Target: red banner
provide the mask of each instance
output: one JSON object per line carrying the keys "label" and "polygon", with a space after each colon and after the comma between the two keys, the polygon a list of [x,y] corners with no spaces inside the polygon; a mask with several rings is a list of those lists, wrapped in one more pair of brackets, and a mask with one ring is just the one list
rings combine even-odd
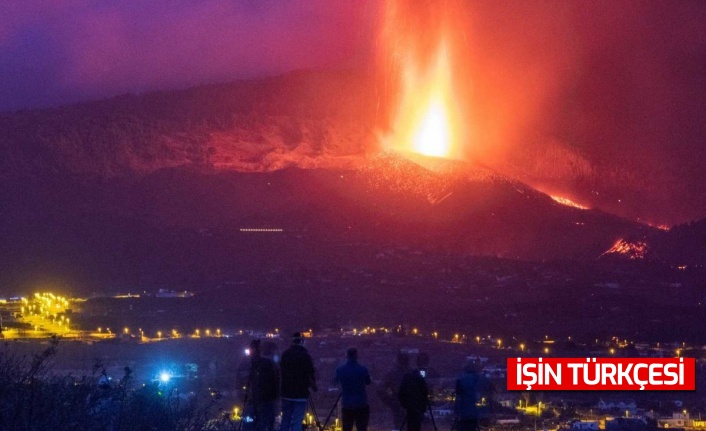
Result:
{"label": "red banner", "polygon": [[507,358],[507,390],[681,390],[695,390],[695,358]]}

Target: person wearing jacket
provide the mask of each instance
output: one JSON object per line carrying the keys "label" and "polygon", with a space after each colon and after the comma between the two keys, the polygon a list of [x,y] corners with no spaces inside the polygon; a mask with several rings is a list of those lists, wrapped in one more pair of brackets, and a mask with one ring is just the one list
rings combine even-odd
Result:
{"label": "person wearing jacket", "polygon": [[280,363],[281,383],[282,417],[280,431],[302,431],[302,426],[310,390],[317,391],[315,372],[312,359],[307,350],[303,345],[305,339],[298,332],[293,335],[292,345],[283,352]]}

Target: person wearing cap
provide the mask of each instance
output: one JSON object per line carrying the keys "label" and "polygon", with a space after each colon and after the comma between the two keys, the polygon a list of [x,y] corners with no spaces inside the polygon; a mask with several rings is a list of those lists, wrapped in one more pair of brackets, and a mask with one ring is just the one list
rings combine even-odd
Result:
{"label": "person wearing cap", "polygon": [[312,359],[307,350],[303,345],[304,339],[298,331],[293,337],[291,346],[283,352],[280,363],[281,381],[282,416],[280,431],[301,431],[310,390],[317,391],[315,372]]}
{"label": "person wearing cap", "polygon": [[355,423],[356,431],[367,431],[370,414],[366,390],[366,386],[372,382],[367,368],[358,363],[358,353],[356,348],[352,347],[346,350],[346,362],[337,368],[335,374],[335,382],[341,386],[342,431],[351,431]]}

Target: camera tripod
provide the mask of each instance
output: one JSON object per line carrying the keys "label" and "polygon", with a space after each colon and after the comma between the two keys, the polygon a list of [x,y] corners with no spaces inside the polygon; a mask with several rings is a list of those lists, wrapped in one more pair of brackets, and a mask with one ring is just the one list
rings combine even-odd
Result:
{"label": "camera tripod", "polygon": [[[431,402],[427,398],[427,410],[430,416],[434,431],[438,431],[435,421],[435,420],[431,406]],[[408,413],[406,413],[404,418],[398,429],[398,431],[402,431],[404,426],[407,424],[408,420]]]}
{"label": "camera tripod", "polygon": [[246,410],[248,407],[250,399],[251,387],[252,387],[254,370],[251,363],[251,366],[246,385],[245,389],[245,393],[243,399],[243,407],[242,416],[239,422],[237,431],[242,431],[243,426],[243,422],[245,422],[246,418]]}
{"label": "camera tripod", "polygon": [[313,400],[312,396],[310,394],[308,399],[310,408],[316,425],[319,431],[324,431],[330,420],[341,398],[342,394],[343,393],[339,393],[339,394],[323,424],[319,420]]}

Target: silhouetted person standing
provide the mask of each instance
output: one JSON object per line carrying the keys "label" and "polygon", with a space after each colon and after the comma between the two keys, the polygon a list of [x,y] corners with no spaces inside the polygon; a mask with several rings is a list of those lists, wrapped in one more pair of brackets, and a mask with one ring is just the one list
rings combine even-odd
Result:
{"label": "silhouetted person standing", "polygon": [[[420,431],[423,417],[429,405],[428,391],[428,387],[425,379],[426,375],[426,370],[422,369],[417,369],[408,373],[404,376],[399,389],[399,397],[400,403],[406,412],[406,422],[408,431]],[[401,431],[404,421],[399,425]]]}
{"label": "silhouetted person standing", "polygon": [[300,333],[295,333],[290,347],[284,351],[280,362],[281,376],[282,418],[280,431],[301,431],[310,389],[317,391],[313,362],[307,350],[303,345],[304,339]]}
{"label": "silhouetted person standing", "polygon": [[488,406],[491,403],[492,387],[489,381],[484,376],[480,374],[481,368],[479,362],[468,362],[464,368],[463,374],[456,381],[456,397],[454,409],[455,417],[455,429],[459,431],[479,431],[479,422],[483,415],[481,409],[476,405],[485,395]]}
{"label": "silhouetted person standing", "polygon": [[397,355],[395,368],[389,371],[385,376],[381,387],[378,391],[378,395],[386,406],[390,409],[393,416],[393,427],[396,429],[401,425],[405,417],[405,409],[401,406],[399,398],[399,389],[404,376],[411,371],[409,355],[401,351]]}
{"label": "silhouetted person standing", "polygon": [[358,353],[356,348],[352,347],[346,351],[346,362],[337,368],[335,374],[335,382],[341,385],[342,431],[352,431],[354,423],[357,431],[367,431],[370,413],[367,396],[366,386],[370,384],[371,380],[367,367],[363,366],[358,363]]}
{"label": "silhouetted person standing", "polygon": [[251,365],[249,379],[250,384],[248,402],[249,405],[245,407],[253,417],[254,421],[251,428],[253,428],[257,431],[274,431],[275,406],[279,393],[279,374],[276,365],[272,359],[262,355],[260,340],[253,340],[250,345]]}

